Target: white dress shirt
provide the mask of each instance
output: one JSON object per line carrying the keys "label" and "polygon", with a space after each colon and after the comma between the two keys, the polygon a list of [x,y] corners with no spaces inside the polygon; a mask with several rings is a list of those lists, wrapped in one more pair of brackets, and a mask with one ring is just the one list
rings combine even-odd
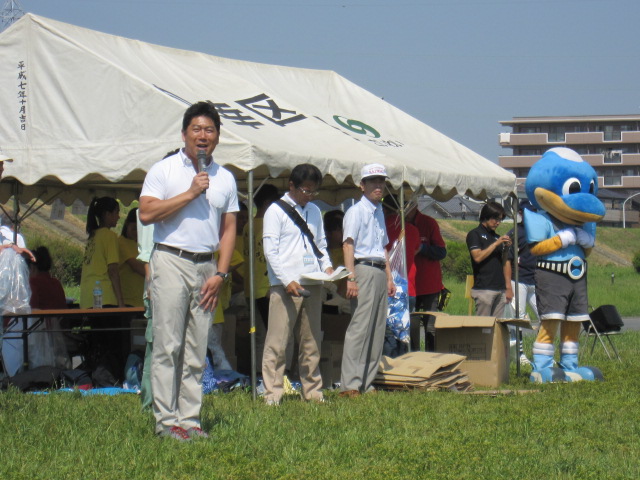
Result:
{"label": "white dress shirt", "polygon": [[327,251],[321,211],[317,206],[310,202],[303,207],[297,204],[287,193],[281,199],[293,206],[298,213],[306,222],[313,236],[317,247],[323,255],[322,259],[316,259],[309,241],[303,234],[300,229],[280,206],[274,203],[267,209],[263,221],[263,244],[270,284],[287,286],[293,281],[303,284],[316,284],[321,282],[301,279],[300,274],[323,271],[332,266]]}
{"label": "white dress shirt", "polygon": [[385,262],[386,258],[384,246],[388,243],[386,228],[381,204],[374,204],[369,200],[363,196],[360,201],[347,210],[343,222],[343,242],[350,238],[354,241],[354,256],[356,260],[361,259],[367,259]]}

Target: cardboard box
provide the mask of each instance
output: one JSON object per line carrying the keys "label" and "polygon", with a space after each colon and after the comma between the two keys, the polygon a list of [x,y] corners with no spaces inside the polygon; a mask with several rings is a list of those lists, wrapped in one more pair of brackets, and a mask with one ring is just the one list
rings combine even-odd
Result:
{"label": "cardboard box", "polygon": [[509,364],[510,360],[509,349],[509,335],[507,324],[517,325],[524,328],[530,328],[529,320],[507,319],[498,319],[494,317],[480,316],[457,316],[442,314],[437,314],[435,323],[436,333],[436,352],[463,355],[467,359],[460,365],[460,369],[468,374],[469,378],[474,384],[486,386],[497,387],[504,383],[509,382]]}

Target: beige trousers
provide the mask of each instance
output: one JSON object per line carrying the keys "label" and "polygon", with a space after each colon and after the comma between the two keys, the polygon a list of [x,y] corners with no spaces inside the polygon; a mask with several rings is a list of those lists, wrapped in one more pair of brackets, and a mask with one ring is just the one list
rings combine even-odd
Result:
{"label": "beige trousers", "polygon": [[153,395],[153,410],[156,421],[156,434],[175,426],[187,429],[200,426],[200,412],[202,401],[202,377],[207,347],[208,330],[213,318],[213,313],[204,311],[199,305],[201,285],[211,276],[215,274],[216,266],[214,262],[196,263],[169,253],[155,250],[150,260],[151,284],[151,298],[153,309],[153,348],[151,368],[151,383]]}
{"label": "beige trousers", "polygon": [[506,296],[504,291],[484,290],[475,289],[471,288],[471,296],[474,300],[476,309],[475,314],[478,316],[494,316],[501,319],[503,317],[506,304]]}
{"label": "beige trousers", "polygon": [[305,400],[319,400],[323,398],[320,368],[321,318],[321,285],[309,285],[304,287],[312,293],[309,298],[295,297],[288,294],[283,286],[271,286],[268,329],[265,341],[262,365],[262,372],[265,389],[265,401],[279,402],[283,394],[283,381],[286,362],[286,355],[287,345],[294,332],[294,327],[299,323],[298,333],[299,353],[298,360],[300,381],[302,385],[302,395]]}

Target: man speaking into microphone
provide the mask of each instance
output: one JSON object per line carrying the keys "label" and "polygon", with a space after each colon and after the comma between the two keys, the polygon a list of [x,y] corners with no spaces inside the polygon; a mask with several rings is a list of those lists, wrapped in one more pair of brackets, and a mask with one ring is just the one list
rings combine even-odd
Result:
{"label": "man speaking into microphone", "polygon": [[293,168],[289,178],[289,191],[266,210],[263,221],[263,244],[270,284],[269,317],[262,364],[262,371],[265,390],[264,398],[267,405],[278,405],[282,399],[287,345],[297,323],[299,323],[299,374],[302,387],[302,395],[305,400],[323,402],[322,381],[320,370],[321,314],[322,302],[321,296],[322,282],[302,279],[301,275],[317,272],[334,273],[327,251],[321,211],[317,206],[310,202],[317,194],[322,181],[322,175],[318,168],[310,164],[300,164]]}
{"label": "man speaking into microphone", "polygon": [[[140,198],[139,214],[142,224],[154,224],[154,249],[150,260],[151,300],[153,311],[153,352],[151,370],[151,379],[156,434],[182,441],[208,437],[200,424],[200,412],[202,401],[201,379],[205,363],[208,331],[218,299],[218,293],[227,275],[236,237],[236,213],[239,209],[235,179],[230,172],[214,162],[212,154],[219,141],[221,119],[212,103],[198,102],[187,109],[183,117],[182,134],[184,148],[153,165],[146,176]],[[217,266],[212,255],[219,250]]]}

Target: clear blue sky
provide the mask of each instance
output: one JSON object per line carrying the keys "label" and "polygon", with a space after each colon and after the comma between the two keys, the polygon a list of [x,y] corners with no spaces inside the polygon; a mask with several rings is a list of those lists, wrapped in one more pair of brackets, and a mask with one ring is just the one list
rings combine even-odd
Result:
{"label": "clear blue sky", "polygon": [[509,152],[498,146],[498,133],[503,130],[498,122],[519,116],[606,114],[640,114],[640,50],[637,39],[640,17],[640,0],[341,0],[19,0],[26,12],[113,34],[157,44],[243,60],[308,68],[333,70],[491,160]]}

